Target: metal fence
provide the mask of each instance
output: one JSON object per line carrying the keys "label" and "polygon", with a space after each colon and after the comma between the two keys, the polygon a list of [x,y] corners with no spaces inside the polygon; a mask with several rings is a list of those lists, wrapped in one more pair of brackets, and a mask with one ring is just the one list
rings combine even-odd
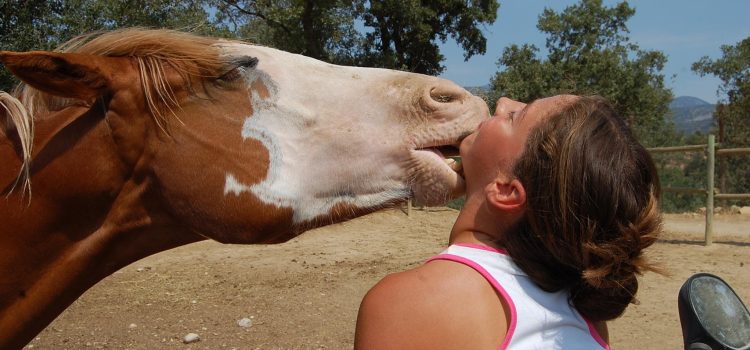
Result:
{"label": "metal fence", "polygon": [[750,148],[733,148],[719,149],[722,145],[715,143],[715,135],[709,134],[707,144],[686,146],[647,148],[652,153],[697,152],[705,152],[707,160],[707,179],[705,188],[689,188],[665,187],[661,190],[667,192],[690,193],[705,194],[706,198],[705,225],[705,237],[704,244],[709,246],[712,242],[713,230],[714,202],[715,199],[750,199],[750,193],[719,193],[714,184],[715,164],[715,158],[718,156],[743,155],[750,155]]}

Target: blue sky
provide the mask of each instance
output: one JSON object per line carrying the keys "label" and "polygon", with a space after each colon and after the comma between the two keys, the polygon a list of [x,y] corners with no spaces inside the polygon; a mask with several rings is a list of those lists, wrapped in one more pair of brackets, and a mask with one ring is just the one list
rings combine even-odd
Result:
{"label": "blue sky", "polygon": [[[713,59],[721,57],[720,45],[734,45],[750,35],[750,0],[633,0],[628,3],[637,10],[627,23],[631,41],[639,45],[641,49],[661,51],[667,55],[668,61],[663,71],[667,84],[676,96],[694,96],[712,103],[717,101],[716,92],[721,80],[711,76],[701,77],[691,71],[690,65],[705,55]],[[442,63],[446,68],[441,77],[452,80],[463,86],[481,86],[489,83],[490,78],[500,69],[496,64],[504,48],[512,44],[534,43],[543,53],[546,37],[536,29],[538,17],[546,6],[558,12],[578,1],[570,0],[500,0],[500,8],[496,22],[484,28],[485,36],[488,40],[486,55],[472,57],[468,62],[464,62],[462,49],[451,40],[441,45],[441,51],[447,59]],[[605,0],[606,5],[611,6],[619,1]]]}

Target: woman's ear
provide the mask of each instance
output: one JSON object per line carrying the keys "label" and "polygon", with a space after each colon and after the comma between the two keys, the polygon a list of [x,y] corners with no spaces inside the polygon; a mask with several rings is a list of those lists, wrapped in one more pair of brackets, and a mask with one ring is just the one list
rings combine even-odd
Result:
{"label": "woman's ear", "polygon": [[523,184],[517,179],[505,179],[501,177],[498,177],[485,188],[486,198],[490,206],[502,211],[517,211],[523,209],[526,203],[526,193]]}

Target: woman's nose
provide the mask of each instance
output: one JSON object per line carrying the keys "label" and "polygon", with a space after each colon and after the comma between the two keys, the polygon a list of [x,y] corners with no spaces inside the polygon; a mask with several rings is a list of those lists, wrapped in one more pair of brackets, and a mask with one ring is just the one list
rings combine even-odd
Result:
{"label": "woman's nose", "polygon": [[500,115],[498,114],[506,113],[511,111],[523,109],[526,105],[524,103],[517,101],[511,99],[506,97],[501,97],[496,104],[496,108],[495,115]]}

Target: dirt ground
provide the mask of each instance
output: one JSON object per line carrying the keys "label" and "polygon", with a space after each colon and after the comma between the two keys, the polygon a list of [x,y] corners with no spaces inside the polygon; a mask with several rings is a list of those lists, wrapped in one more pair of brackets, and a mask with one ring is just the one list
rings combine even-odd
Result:
{"label": "dirt ground", "polygon": [[[442,250],[457,212],[447,207],[413,211],[410,217],[395,208],[343,223],[308,232],[286,244],[263,246],[224,245],[214,242],[201,242],[158,254],[132,264],[104,280],[86,293],[31,342],[26,348],[50,349],[351,349],[357,311],[361,298],[370,287],[386,274],[413,267]],[[676,298],[680,286],[693,273],[704,271],[723,276],[747,303],[750,299],[750,215],[716,216],[714,245],[702,246],[704,218],[698,215],[667,215],[664,238],[650,250],[649,256],[667,269],[671,276],[665,277],[651,273],[643,276],[638,297],[640,303],[629,307],[624,316],[610,323],[611,345],[617,349],[680,349],[682,345]],[[201,341],[184,345],[182,339],[188,333],[198,333]],[[244,328],[237,324],[243,317],[252,320],[252,327]]]}

